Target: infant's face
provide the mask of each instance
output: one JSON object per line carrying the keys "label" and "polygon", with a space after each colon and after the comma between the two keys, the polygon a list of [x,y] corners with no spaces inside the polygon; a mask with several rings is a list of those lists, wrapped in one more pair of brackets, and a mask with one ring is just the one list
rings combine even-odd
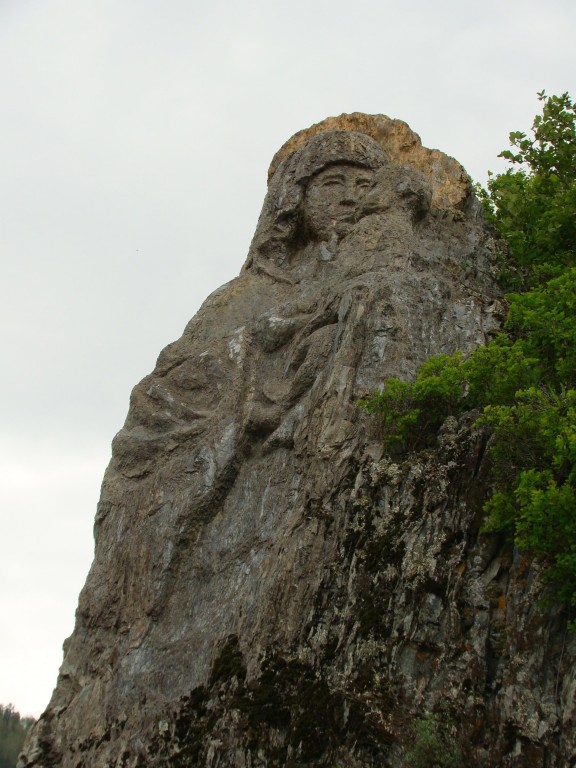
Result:
{"label": "infant's face", "polygon": [[327,167],[312,178],[308,184],[303,204],[303,214],[308,231],[314,239],[328,241],[335,235],[340,238],[347,234],[358,220],[361,200],[372,184],[373,174],[371,170],[347,164],[338,164]]}

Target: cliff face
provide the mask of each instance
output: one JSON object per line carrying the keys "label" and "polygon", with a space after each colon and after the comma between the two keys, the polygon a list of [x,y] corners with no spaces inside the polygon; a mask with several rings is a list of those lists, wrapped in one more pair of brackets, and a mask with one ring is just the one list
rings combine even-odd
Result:
{"label": "cliff face", "polygon": [[567,766],[574,751],[575,643],[565,631],[566,617],[538,602],[542,589],[537,565],[496,537],[479,533],[488,486],[487,435],[472,429],[473,417],[447,420],[434,442],[420,452],[396,460],[384,455],[370,419],[360,412],[355,402],[390,376],[410,378],[429,355],[474,349],[498,330],[502,306],[490,272],[491,244],[463,169],[452,158],[426,149],[403,122],[358,114],[333,118],[294,136],[273,160],[268,193],[247,262],[240,276],[211,295],[179,340],[162,351],[155,370],[133,390],[127,422],[114,441],[95,524],[96,551],[53,697],[27,744],[19,766],[239,766],[399,766],[423,743],[465,766]]}

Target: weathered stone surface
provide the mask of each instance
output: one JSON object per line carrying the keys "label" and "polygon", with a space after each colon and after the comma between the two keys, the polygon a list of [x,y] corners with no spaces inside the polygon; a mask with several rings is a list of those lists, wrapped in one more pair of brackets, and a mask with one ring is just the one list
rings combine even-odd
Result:
{"label": "weathered stone surface", "polygon": [[403,121],[390,118],[384,115],[368,115],[361,113],[353,113],[325,119],[321,122],[299,132],[286,142],[276,154],[269,168],[268,177],[270,181],[280,162],[292,152],[302,146],[313,136],[327,131],[340,130],[359,132],[373,138],[385,151],[391,163],[398,164],[409,164],[422,172],[432,186],[434,204],[438,209],[463,208],[469,199],[471,190],[469,179],[463,167],[455,160],[442,152],[422,146],[419,136]]}
{"label": "weathered stone surface", "polygon": [[384,456],[373,426],[355,403],[390,375],[410,378],[430,354],[472,350],[497,331],[502,315],[501,300],[491,275],[491,243],[465,173],[454,160],[423,148],[404,122],[358,114],[330,119],[290,139],[274,159],[268,193],[248,258],[240,276],[211,295],[179,340],[162,351],[154,372],[133,389],[127,421],[115,439],[95,523],[96,552],[52,700],[28,742],[20,766],[238,766],[400,766],[417,718],[427,711],[438,711],[452,726],[468,766],[566,766],[574,749],[574,639],[565,633],[566,617],[536,601],[541,589],[538,567],[496,537],[481,534],[482,505],[488,490],[486,435],[471,428],[472,419],[448,420],[434,442],[404,460]]}

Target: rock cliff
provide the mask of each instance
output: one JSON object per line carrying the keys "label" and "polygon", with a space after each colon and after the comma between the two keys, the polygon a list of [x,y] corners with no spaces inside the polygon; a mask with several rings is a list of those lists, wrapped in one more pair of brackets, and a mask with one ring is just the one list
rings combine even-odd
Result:
{"label": "rock cliff", "polygon": [[[391,375],[410,379],[429,355],[472,350],[499,330],[503,302],[492,275],[492,242],[462,166],[442,153],[425,149],[407,124],[384,117],[355,114],[329,119],[291,138],[272,160],[267,195],[248,257],[240,276],[210,295],[178,341],[161,351],[155,371],[133,389],[127,421],[114,440],[95,523],[95,559],[80,598],[74,633],[67,641],[57,686],[21,757],[20,767],[201,766],[209,767],[465,765],[470,766],[569,766],[575,748],[575,643],[561,611],[543,605],[538,565],[502,539],[481,533],[482,505],[490,489],[488,434],[473,428],[474,415],[448,420],[426,446],[408,456],[390,457],[383,452],[375,426],[355,403]],[[415,763],[420,747],[429,751],[430,763]]]}

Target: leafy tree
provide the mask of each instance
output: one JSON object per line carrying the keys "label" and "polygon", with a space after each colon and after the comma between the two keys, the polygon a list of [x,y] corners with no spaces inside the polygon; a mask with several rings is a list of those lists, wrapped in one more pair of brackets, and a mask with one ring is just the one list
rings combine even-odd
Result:
{"label": "leafy tree", "polygon": [[476,424],[489,426],[494,434],[492,457],[495,492],[487,504],[489,530],[510,531],[518,545],[539,557],[546,567],[546,573],[561,599],[570,606],[576,605],[576,105],[567,94],[549,97],[542,91],[543,112],[534,119],[531,138],[518,131],[509,135],[513,149],[501,153],[513,166],[504,173],[490,178],[487,190],[479,190],[488,217],[504,237],[506,246],[502,259],[502,282],[515,291],[507,295],[509,307],[504,333],[466,358],[459,354],[428,359],[413,383],[391,379],[359,405],[376,416],[383,427],[383,436],[389,448],[415,448],[449,416],[475,408],[482,412]]}
{"label": "leafy tree", "polygon": [[33,718],[22,718],[20,714],[14,709],[13,705],[0,705],[0,768],[15,768],[18,756],[23,746],[26,735],[29,729],[34,722]]}
{"label": "leafy tree", "polygon": [[576,199],[576,134],[575,105],[568,94],[549,97],[543,91],[537,95],[543,106],[542,114],[535,117],[530,138],[520,131],[511,132],[509,137],[512,148],[499,154],[513,166],[501,175],[490,175],[487,191],[480,190],[480,196],[484,203],[488,216],[508,242],[510,253],[506,276],[509,287],[527,289],[560,274],[564,268],[574,264],[576,244],[574,238]]}

